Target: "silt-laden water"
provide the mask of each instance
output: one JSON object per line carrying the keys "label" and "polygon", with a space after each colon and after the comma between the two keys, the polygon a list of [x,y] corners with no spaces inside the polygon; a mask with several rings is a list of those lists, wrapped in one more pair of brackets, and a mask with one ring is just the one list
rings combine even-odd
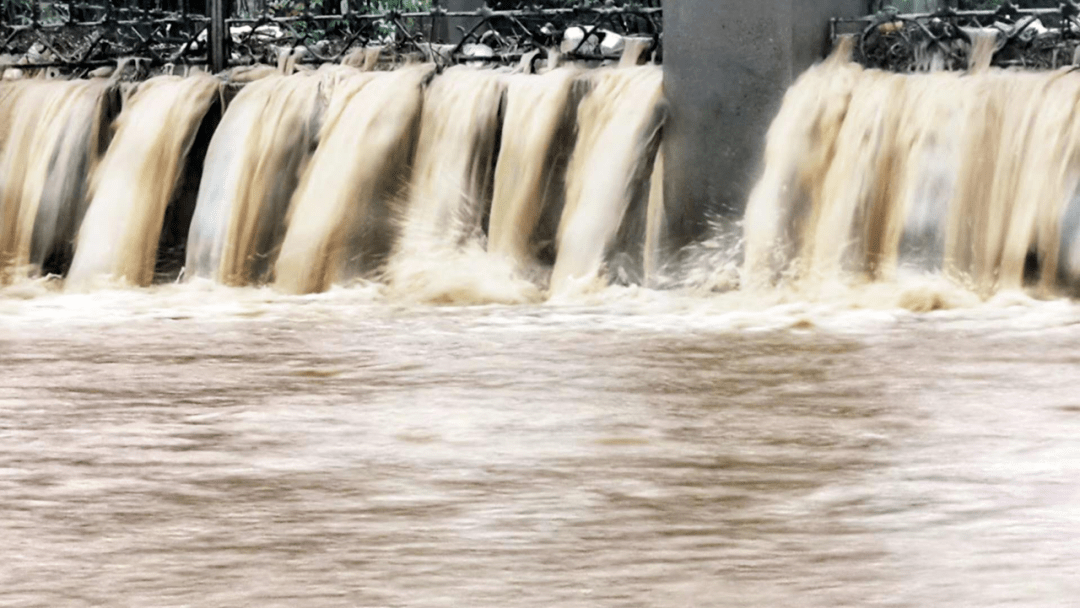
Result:
{"label": "silt-laden water", "polygon": [[756,309],[726,301],[626,290],[593,304],[440,309],[396,305],[360,287],[303,297],[195,284],[82,295],[12,288],[0,294],[0,606],[445,606],[449,607],[734,606],[1071,606],[1080,595],[1080,349],[1080,307],[1004,296],[972,308],[923,314],[822,303],[776,303]]}

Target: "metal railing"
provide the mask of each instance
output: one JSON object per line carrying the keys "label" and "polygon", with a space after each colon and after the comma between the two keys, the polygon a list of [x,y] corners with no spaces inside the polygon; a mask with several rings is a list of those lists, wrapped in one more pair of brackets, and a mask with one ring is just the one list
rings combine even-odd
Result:
{"label": "metal railing", "polygon": [[299,8],[282,13],[265,7],[256,14],[243,14],[227,0],[131,0],[126,6],[113,2],[46,2],[34,0],[0,0],[0,70],[11,67],[33,68],[56,67],[76,71],[114,64],[122,58],[135,58],[150,67],[173,65],[201,65],[217,72],[232,66],[275,61],[278,54],[300,51],[305,62],[337,62],[357,48],[380,45],[393,56],[420,53],[444,62],[473,61],[514,62],[534,51],[543,52],[564,43],[564,31],[571,27],[579,27],[580,42],[562,51],[574,59],[601,60],[613,58],[601,41],[611,33],[623,36],[643,36],[652,39],[652,51],[659,56],[662,42],[662,11],[660,7],[638,5],[509,10],[448,11],[437,5],[429,11],[373,11],[366,0],[335,1],[331,10],[307,0],[294,3]]}
{"label": "metal railing", "polygon": [[854,59],[868,67],[901,72],[919,71],[934,68],[967,69],[975,37],[982,35],[993,36],[995,41],[991,64],[1000,67],[1016,67],[1030,69],[1052,69],[1073,64],[1080,44],[1080,9],[1070,3],[1064,3],[1058,8],[1019,9],[1007,3],[997,10],[979,10],[959,11],[948,9],[933,12],[903,14],[887,11],[865,17],[833,19],[831,23],[833,40],[844,35],[856,36]]}
{"label": "metal railing", "polygon": [[34,67],[88,68],[113,64],[122,57],[140,58],[156,65],[172,63],[206,63],[205,44],[209,22],[208,16],[191,10],[188,0],[179,0],[172,9],[163,8],[161,2],[145,3],[141,6],[117,6],[113,3],[93,4],[85,2],[44,2],[3,0],[0,24],[0,67]]}
{"label": "metal railing", "polygon": [[[253,17],[235,17],[224,20],[229,30],[244,32],[234,40],[234,52],[244,58],[257,58],[259,48],[304,47],[309,62],[337,62],[352,49],[372,45],[384,46],[397,53],[418,52],[453,61],[515,61],[533,50],[546,50],[561,39],[565,28],[552,25],[551,20],[582,28],[585,35],[579,44],[565,53],[575,59],[598,60],[611,58],[596,50],[599,36],[606,32],[645,35],[653,39],[655,49],[661,44],[662,13],[660,8],[630,6],[562,9],[499,10],[482,9],[471,12],[452,12],[436,7],[430,11],[366,13],[353,12],[325,15],[307,14],[279,17],[264,14]],[[432,54],[429,44],[441,42],[436,34],[441,23],[454,20],[467,23],[469,27],[458,32],[460,39],[440,53]],[[491,50],[489,54],[479,54],[470,45],[482,44]],[[250,43],[261,36],[256,45]]]}

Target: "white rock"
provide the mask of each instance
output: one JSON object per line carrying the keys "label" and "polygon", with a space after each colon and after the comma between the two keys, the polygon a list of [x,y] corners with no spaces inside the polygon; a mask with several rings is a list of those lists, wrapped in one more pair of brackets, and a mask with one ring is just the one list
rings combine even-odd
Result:
{"label": "white rock", "polygon": [[465,57],[474,58],[485,58],[494,57],[495,54],[494,49],[487,45],[481,44],[466,44],[462,46],[462,53]]}
{"label": "white rock", "polygon": [[571,27],[566,30],[559,50],[564,53],[572,53],[576,50],[580,53],[590,54],[596,52],[596,36],[591,36],[585,44],[581,44],[586,35],[586,29],[579,27]]}
{"label": "white rock", "polygon": [[603,54],[608,55],[619,54],[625,49],[625,41],[624,37],[616,33],[604,30],[602,33],[603,39],[601,46]]}

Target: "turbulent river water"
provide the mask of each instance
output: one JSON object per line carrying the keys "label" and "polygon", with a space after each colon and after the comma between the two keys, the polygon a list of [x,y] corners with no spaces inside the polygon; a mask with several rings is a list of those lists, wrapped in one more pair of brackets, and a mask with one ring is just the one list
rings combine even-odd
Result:
{"label": "turbulent river water", "polygon": [[796,81],[769,131],[763,173],[740,219],[701,208],[700,234],[680,233],[682,201],[664,199],[664,71],[630,53],[624,67],[590,70],[568,65],[536,74],[428,64],[372,73],[348,66],[160,76],[145,81],[24,79],[0,89],[0,607],[706,607],[1069,607],[1080,597],[1080,304],[1062,297],[1080,290],[1080,74],[1005,72],[976,61],[969,73],[886,74],[847,62],[850,41]]}
{"label": "turbulent river water", "polygon": [[525,306],[425,307],[397,304],[374,287],[335,288],[324,294],[287,297],[271,290],[193,284],[78,294],[56,292],[39,282],[0,289],[0,606],[545,606],[1072,606],[1080,594],[1080,349],[1080,306],[1065,300],[1038,301],[1006,292],[978,304],[922,314],[845,298],[764,298],[741,293],[703,297],[613,287],[593,300]]}

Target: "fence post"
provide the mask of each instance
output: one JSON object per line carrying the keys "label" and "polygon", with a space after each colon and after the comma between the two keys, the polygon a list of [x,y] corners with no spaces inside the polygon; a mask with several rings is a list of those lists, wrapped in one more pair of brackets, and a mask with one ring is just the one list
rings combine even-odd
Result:
{"label": "fence post", "polygon": [[[471,30],[476,24],[480,23],[481,19],[478,15],[477,17],[465,17],[443,18],[447,25],[447,38],[441,42],[452,44],[457,44],[461,42],[465,32]],[[484,0],[444,0],[444,5],[449,12],[467,12],[476,11],[486,4]]]}
{"label": "fence post", "polygon": [[222,71],[228,66],[226,41],[229,34],[225,19],[225,7],[227,0],[208,0],[210,22],[208,35],[209,43],[209,61],[212,72],[217,73]]}

